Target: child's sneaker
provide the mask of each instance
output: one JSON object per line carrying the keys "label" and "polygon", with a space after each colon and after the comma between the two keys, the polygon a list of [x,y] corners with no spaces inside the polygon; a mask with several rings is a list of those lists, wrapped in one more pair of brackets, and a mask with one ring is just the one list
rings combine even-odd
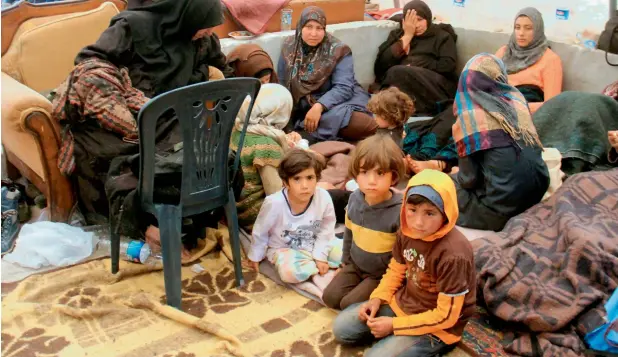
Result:
{"label": "child's sneaker", "polygon": [[3,186],[1,189],[1,212],[3,213],[8,210],[17,210],[19,202],[20,194],[19,190],[14,187]]}
{"label": "child's sneaker", "polygon": [[9,251],[13,245],[19,229],[19,215],[18,211],[20,192],[16,188],[4,186],[1,189],[1,211],[2,209],[1,218],[1,239],[0,243],[1,249],[1,253],[3,254]]}
{"label": "child's sneaker", "polygon": [[11,250],[13,246],[19,227],[18,213],[16,209],[11,209],[2,212],[1,217],[1,253],[3,254]]}

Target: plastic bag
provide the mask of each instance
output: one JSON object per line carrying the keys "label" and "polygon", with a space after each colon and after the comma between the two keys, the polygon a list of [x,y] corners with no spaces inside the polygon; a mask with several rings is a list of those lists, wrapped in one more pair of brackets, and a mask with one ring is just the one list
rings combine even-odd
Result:
{"label": "plastic bag", "polygon": [[584,339],[587,344],[592,350],[613,353],[618,353],[618,289],[616,289],[606,303],[605,307],[607,314],[607,318],[608,322],[599,327],[586,335]]}
{"label": "plastic bag", "polygon": [[5,255],[4,260],[27,268],[38,269],[45,266],[54,266],[59,267],[73,265],[90,256],[93,252],[98,240],[92,232],[86,232],[82,229],[62,223],[50,222],[38,222],[31,224],[25,224],[22,228],[17,240],[16,245],[12,253]]}

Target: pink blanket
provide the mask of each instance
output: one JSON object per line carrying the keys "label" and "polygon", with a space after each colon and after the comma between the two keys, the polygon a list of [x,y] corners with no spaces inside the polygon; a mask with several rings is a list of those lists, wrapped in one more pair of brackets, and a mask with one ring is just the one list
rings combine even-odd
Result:
{"label": "pink blanket", "polygon": [[277,11],[286,6],[290,0],[222,0],[222,1],[234,19],[248,31],[256,35],[264,33],[268,21],[275,15]]}

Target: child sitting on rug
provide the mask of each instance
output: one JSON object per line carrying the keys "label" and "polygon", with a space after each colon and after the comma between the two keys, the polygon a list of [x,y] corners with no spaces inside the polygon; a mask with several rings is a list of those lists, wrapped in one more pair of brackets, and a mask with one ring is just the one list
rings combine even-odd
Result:
{"label": "child sitting on rug", "polygon": [[292,149],[284,156],[277,170],[285,188],[265,198],[253,228],[251,245],[248,253],[249,265],[257,271],[259,262],[266,257],[275,267],[282,281],[288,283],[301,283],[317,275],[325,275],[331,268],[336,269],[341,264],[341,240],[336,238],[335,233],[336,218],[331,197],[326,190],[316,187],[324,164],[313,152],[302,149]]}
{"label": "child sitting on rug", "polygon": [[400,356],[431,356],[442,355],[453,349],[460,340],[467,321],[474,311],[476,300],[476,276],[472,248],[466,237],[455,228],[458,215],[457,193],[453,181],[447,174],[429,169],[416,174],[409,182],[401,212],[400,230],[393,250],[393,255],[387,271],[376,290],[372,293],[369,301],[351,306],[338,315],[334,322],[333,333],[338,341],[346,344],[369,343],[376,339],[381,339],[364,355],[381,357]]}
{"label": "child sitting on rug", "polygon": [[372,95],[367,105],[368,110],[372,112],[377,125],[378,125],[377,134],[385,134],[391,137],[401,149],[404,130],[404,125],[408,119],[415,111],[414,103],[409,96],[395,87],[390,87]]}
{"label": "child sitting on rug", "polygon": [[396,185],[406,172],[402,158],[403,153],[396,143],[387,136],[378,134],[361,141],[355,150],[349,169],[349,175],[355,178],[359,188],[352,193],[348,201],[343,244],[343,266],[325,290],[322,299],[327,306],[336,309],[344,309],[350,305],[368,300],[372,292],[378,285],[388,266],[399,227],[399,213],[401,209],[402,195],[393,191],[392,186]]}

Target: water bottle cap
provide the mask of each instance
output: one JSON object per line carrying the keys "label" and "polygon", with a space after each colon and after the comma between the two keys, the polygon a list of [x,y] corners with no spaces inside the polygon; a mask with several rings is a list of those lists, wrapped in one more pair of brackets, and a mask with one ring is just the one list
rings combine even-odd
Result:
{"label": "water bottle cap", "polygon": [[308,149],[309,147],[309,143],[307,139],[302,139],[295,145],[298,147],[304,149]]}

